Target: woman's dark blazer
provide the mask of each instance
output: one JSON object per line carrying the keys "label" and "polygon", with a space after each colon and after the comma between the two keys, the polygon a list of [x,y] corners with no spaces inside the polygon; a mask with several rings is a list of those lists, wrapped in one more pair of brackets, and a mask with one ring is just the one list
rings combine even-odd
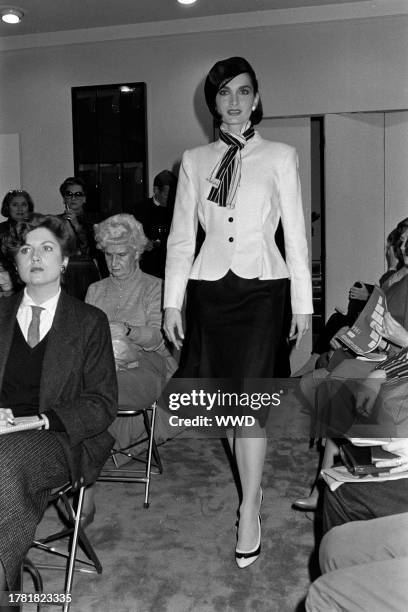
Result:
{"label": "woman's dark blazer", "polygon": [[10,229],[11,225],[9,221],[7,220],[5,221],[0,223],[0,237],[4,234],[8,233]]}
{"label": "woman's dark blazer", "polygon": [[[99,309],[83,303],[61,291],[52,327],[48,336],[40,386],[40,414],[52,409],[65,427],[67,434],[56,432],[64,448],[73,483],[88,484],[96,480],[100,470],[107,458],[114,441],[107,429],[114,419],[117,411],[117,381],[109,325],[105,314]],[[2,384],[6,364],[12,341],[18,307],[24,295],[20,293],[0,300],[0,389]]]}

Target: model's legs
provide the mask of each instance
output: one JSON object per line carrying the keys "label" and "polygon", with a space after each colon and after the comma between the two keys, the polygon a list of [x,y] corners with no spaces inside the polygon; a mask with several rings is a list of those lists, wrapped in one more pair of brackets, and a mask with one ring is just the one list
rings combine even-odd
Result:
{"label": "model's legs", "polygon": [[234,447],[235,437],[235,433],[233,429],[226,429],[226,436],[230,450],[233,456],[234,456]]}
{"label": "model's legs", "polygon": [[256,431],[251,427],[251,435],[256,434],[258,436],[249,438],[239,435],[243,432],[238,431],[235,440],[235,456],[241,483],[242,491],[242,499],[240,507],[240,516],[238,534],[237,548],[241,551],[246,551],[253,550],[257,543],[259,535],[258,516],[260,508],[261,497],[261,482],[266,450],[266,441],[265,430],[258,425],[255,425]]}

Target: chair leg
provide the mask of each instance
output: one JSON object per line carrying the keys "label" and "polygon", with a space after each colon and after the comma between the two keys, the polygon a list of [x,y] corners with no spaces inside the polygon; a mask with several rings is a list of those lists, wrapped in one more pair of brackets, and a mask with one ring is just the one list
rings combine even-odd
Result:
{"label": "chair leg", "polygon": [[[44,591],[43,582],[41,575],[38,569],[34,563],[27,557],[26,557],[22,565],[21,574],[21,591],[24,592],[23,579],[24,570],[29,573],[36,593],[41,593]],[[39,602],[36,607],[37,608],[37,612],[41,612],[41,605]]]}
{"label": "chair leg", "polygon": [[152,447],[152,451],[154,460],[157,466],[158,470],[160,474],[163,472],[163,469],[161,460],[156,442],[153,436]]}
{"label": "chair leg", "polygon": [[[156,414],[157,408],[157,404],[158,403],[154,402],[151,407],[152,415],[151,419],[149,420],[147,409],[143,411],[143,416],[144,424],[147,435],[149,439],[149,445],[152,440],[152,448],[153,458],[156,464],[160,474],[163,472],[163,469],[157,445],[154,437],[155,425]],[[151,434],[153,429],[153,435]]]}
{"label": "chair leg", "polygon": [[153,448],[154,442],[155,444],[154,437],[156,411],[157,405],[155,401],[151,407],[151,418],[150,423],[147,415],[147,411],[143,411],[143,416],[147,433],[149,437],[148,446],[147,458],[146,471],[146,476],[145,493],[144,508],[149,508],[149,493],[150,485],[151,469]]}
{"label": "chair leg", "polygon": [[[74,568],[75,568],[76,554],[78,543],[79,530],[81,513],[82,513],[83,500],[85,488],[81,487],[79,491],[79,495],[75,518],[74,529],[69,559],[68,571],[66,576],[65,591],[65,595],[71,595],[73,578]],[[70,608],[70,601],[67,601],[68,597],[64,604],[63,608],[63,612],[68,612]]]}

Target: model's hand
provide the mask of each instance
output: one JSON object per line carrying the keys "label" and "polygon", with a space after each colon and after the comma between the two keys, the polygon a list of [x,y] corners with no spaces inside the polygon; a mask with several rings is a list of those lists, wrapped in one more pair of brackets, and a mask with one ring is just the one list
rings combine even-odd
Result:
{"label": "model's hand", "polygon": [[296,348],[299,348],[301,342],[303,337],[309,329],[311,316],[310,314],[293,314],[291,324],[289,335],[289,339],[293,341],[296,337]]}
{"label": "model's hand", "polygon": [[349,298],[351,299],[355,299],[363,301],[367,301],[368,297],[369,297],[369,293],[365,285],[360,281],[358,281],[361,286],[361,287],[353,285],[350,289],[349,294]]}
{"label": "model's hand", "polygon": [[382,448],[399,456],[394,459],[384,460],[375,463],[377,467],[389,467],[391,473],[408,471],[408,438],[391,438],[391,441],[383,445]]}
{"label": "model's hand", "polygon": [[402,347],[408,347],[408,331],[393,318],[390,313],[386,312],[384,316],[383,326],[380,332],[382,336],[391,341],[392,343]]}
{"label": "model's hand", "polygon": [[170,307],[165,309],[164,323],[163,328],[166,335],[169,340],[175,345],[177,349],[181,348],[184,337],[181,314],[180,309]]}
{"label": "model's hand", "polygon": [[4,408],[0,408],[0,427],[12,427],[14,424],[14,417],[13,413],[11,409]]}

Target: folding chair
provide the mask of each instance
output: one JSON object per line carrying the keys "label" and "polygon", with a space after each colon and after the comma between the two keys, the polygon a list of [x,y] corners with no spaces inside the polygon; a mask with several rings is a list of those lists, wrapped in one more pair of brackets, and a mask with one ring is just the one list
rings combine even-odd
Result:
{"label": "folding chair", "polygon": [[[74,570],[84,573],[102,574],[102,566],[80,523],[85,486],[79,487],[77,505],[75,510],[72,501],[73,486],[69,483],[52,492],[50,496],[50,503],[56,503],[60,499],[66,512],[65,521],[69,523],[67,527],[47,537],[34,541],[31,548],[41,550],[66,560],[65,564],[32,563],[28,558],[24,563],[22,569],[28,569],[34,578],[35,587],[42,590],[42,580],[35,570],[65,570],[65,584],[64,588],[65,600],[63,604],[63,612],[68,612],[70,608]],[[65,538],[69,538],[68,549],[61,551],[50,544]],[[82,548],[88,560],[77,557],[78,546]]]}
{"label": "folding chair", "polygon": [[[119,409],[117,417],[142,417],[146,434],[142,439],[126,447],[120,448],[114,448],[111,452],[111,458],[114,464],[115,468],[111,469],[107,468],[103,469],[98,479],[99,481],[112,482],[145,483],[145,493],[143,507],[148,509],[149,505],[149,500],[150,482],[152,473],[152,465],[158,470],[155,473],[161,474],[163,470],[161,461],[154,435],[157,405],[156,401],[152,405],[144,409]],[[145,464],[145,470],[136,469],[127,467],[123,469],[119,468],[116,456],[121,455],[128,457],[131,460]],[[131,451],[144,442],[148,442],[145,457],[141,457],[141,453],[136,454]],[[139,475],[144,472],[144,476]],[[149,411],[151,415],[149,420]]]}

